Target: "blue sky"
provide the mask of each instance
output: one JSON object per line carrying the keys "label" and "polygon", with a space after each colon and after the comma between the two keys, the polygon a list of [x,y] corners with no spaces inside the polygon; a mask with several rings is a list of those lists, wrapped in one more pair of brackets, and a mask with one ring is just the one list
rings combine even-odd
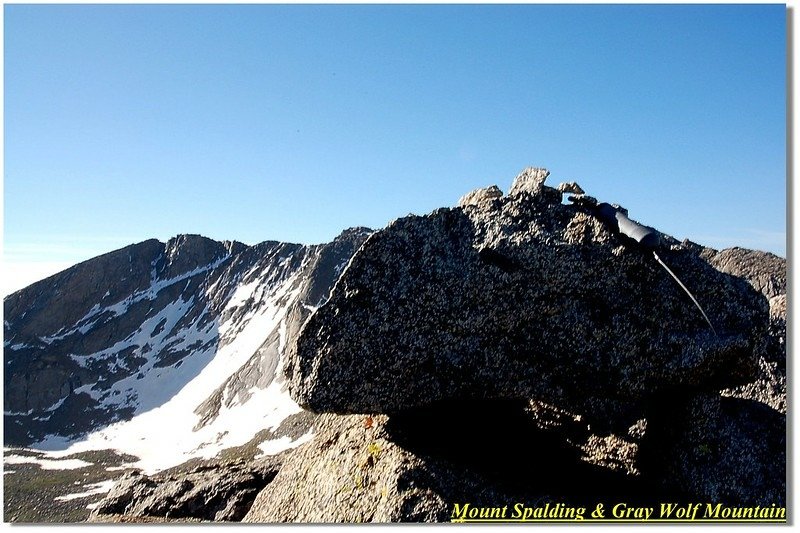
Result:
{"label": "blue sky", "polygon": [[466,191],[495,183],[506,191],[515,175],[527,165],[550,168],[550,184],[576,179],[590,195],[626,206],[633,217],[674,236],[719,248],[740,245],[785,254],[786,210],[785,6],[779,5],[715,5],[307,6],[5,5],[4,260],[7,272],[32,273],[62,267],[137,241],[191,232],[253,244],[268,239],[312,243],[327,241],[349,226],[381,227],[394,218],[454,204]]}

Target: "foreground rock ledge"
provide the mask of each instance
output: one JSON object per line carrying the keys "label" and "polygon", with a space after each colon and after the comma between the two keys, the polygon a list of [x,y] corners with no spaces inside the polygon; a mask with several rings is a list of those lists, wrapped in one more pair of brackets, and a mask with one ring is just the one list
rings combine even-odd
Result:
{"label": "foreground rock ledge", "polygon": [[[450,521],[454,503],[490,506],[521,501],[531,504],[551,502],[582,504],[598,501],[598,496],[635,502],[644,493],[641,482],[622,468],[618,470],[590,464],[580,457],[589,451],[566,443],[564,425],[549,431],[524,402],[501,402],[443,405],[399,416],[342,415],[326,414],[319,417],[316,437],[289,457],[274,480],[258,496],[243,522],[289,522],[340,523],[417,521],[432,522]],[[593,454],[608,456],[598,449]]]}
{"label": "foreground rock ledge", "polygon": [[664,401],[659,412],[620,435],[597,437],[579,417],[537,402],[492,401],[445,403],[397,415],[320,415],[315,437],[290,455],[273,481],[258,494],[244,521],[265,523],[284,522],[340,523],[418,521],[449,522],[454,504],[492,507],[524,501],[527,505],[561,504],[591,508],[600,503],[608,506],[621,502],[642,506],[656,506],[663,501],[716,502],[728,505],[785,505],[785,417],[761,403],[706,394],[675,401]]}
{"label": "foreground rock ledge", "polygon": [[145,522],[160,518],[177,521],[186,520],[198,520],[222,522],[240,521],[250,508],[255,497],[276,475],[287,453],[256,460],[227,463],[213,461],[207,461],[186,470],[179,467],[150,476],[135,472],[123,476],[95,508],[90,517],[90,522],[112,522],[121,521],[119,517],[125,517],[125,521],[140,521]]}
{"label": "foreground rock ledge", "polygon": [[594,216],[590,205],[562,205],[562,193],[543,184],[547,171],[527,168],[515,181],[509,196],[484,195],[479,202],[396,220],[385,229],[371,236],[354,257],[335,287],[328,303],[315,312],[305,325],[296,344],[289,347],[286,368],[291,395],[311,411],[343,413],[394,413],[444,400],[505,398],[536,399],[569,411],[587,415],[597,424],[627,428],[640,417],[653,394],[685,389],[716,390],[745,383],[754,379],[758,354],[765,349],[769,312],[767,300],[742,279],[719,271],[704,258],[707,249],[664,236],[663,257],[693,291],[713,321],[720,336],[713,335],[696,308],[650,254],[629,245]]}

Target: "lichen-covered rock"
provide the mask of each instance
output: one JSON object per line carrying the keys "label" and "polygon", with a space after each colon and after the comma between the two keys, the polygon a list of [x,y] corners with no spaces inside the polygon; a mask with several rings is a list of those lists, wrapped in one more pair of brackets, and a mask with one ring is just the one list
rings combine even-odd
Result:
{"label": "lichen-covered rock", "polygon": [[479,208],[468,206],[398,219],[364,243],[337,284],[328,303],[315,312],[306,323],[297,342],[289,347],[285,370],[293,398],[312,411],[346,413],[392,413],[445,400],[507,398],[536,399],[591,418],[596,428],[607,424],[624,430],[641,417],[646,400],[659,391],[693,389],[716,390],[753,381],[757,359],[753,354],[763,349],[768,317],[767,301],[743,280],[715,269],[701,255],[702,247],[681,244],[665,235],[666,246],[661,255],[688,285],[705,308],[720,336],[715,336],[686,295],[648,253],[629,246],[595,217],[590,206],[561,204],[561,192],[542,184],[548,172],[529,168],[516,179],[511,193]]}
{"label": "lichen-covered rock", "polygon": [[746,384],[721,391],[722,396],[754,400],[768,406],[785,415],[787,411],[787,388],[785,362],[783,365],[776,362],[771,362],[760,356],[758,363],[758,373],[756,379]]}
{"label": "lichen-covered rock", "polygon": [[409,521],[435,521],[444,519],[447,512],[446,504],[435,490],[425,487],[416,487],[405,479],[419,469],[427,469],[425,462],[387,439],[384,428],[386,416],[371,417],[323,415],[318,420],[317,434],[312,441],[297,450],[269,486],[260,492],[243,522],[343,522],[347,523]]}

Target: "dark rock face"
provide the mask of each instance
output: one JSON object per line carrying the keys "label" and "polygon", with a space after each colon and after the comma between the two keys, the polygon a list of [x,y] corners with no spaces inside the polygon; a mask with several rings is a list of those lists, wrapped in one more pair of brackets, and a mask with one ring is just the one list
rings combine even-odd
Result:
{"label": "dark rock face", "polygon": [[93,511],[91,521],[103,521],[103,515],[123,515],[135,517],[193,518],[216,521],[240,521],[248,511],[257,494],[275,477],[284,456],[276,456],[247,463],[209,463],[184,471],[159,473],[153,476],[131,473],[123,477]]}
{"label": "dark rock face", "polygon": [[4,316],[14,318],[13,333],[22,337],[30,337],[55,334],[67,324],[74,324],[87,313],[96,303],[104,301],[117,301],[149,285],[151,272],[164,250],[165,244],[152,239],[89,260],[7,296],[4,300]]}
{"label": "dark rock face", "polygon": [[763,350],[768,303],[742,279],[719,272],[700,256],[703,249],[663,236],[668,248],[661,255],[691,288],[715,324],[720,337],[715,337],[688,298],[651,256],[627,245],[607,228],[583,205],[561,205],[561,192],[542,184],[547,172],[530,168],[518,177],[509,196],[453,209],[440,209],[424,217],[412,216],[397,220],[365,242],[336,286],[328,303],[311,316],[295,346],[290,346],[286,369],[291,394],[301,405],[314,411],[345,413],[392,413],[444,400],[505,398],[536,399],[591,418],[593,423],[626,428],[640,418],[647,399],[657,392],[691,388],[714,390],[751,381],[756,369],[755,351]]}

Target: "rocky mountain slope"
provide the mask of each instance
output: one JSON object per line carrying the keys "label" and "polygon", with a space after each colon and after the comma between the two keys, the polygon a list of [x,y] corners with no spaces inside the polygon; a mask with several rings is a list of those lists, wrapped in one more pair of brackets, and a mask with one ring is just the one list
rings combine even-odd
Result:
{"label": "rocky mountain slope", "polygon": [[4,301],[4,389],[5,445],[73,451],[101,447],[114,448],[141,458],[140,466],[153,472],[194,456],[211,456],[223,448],[243,444],[261,430],[275,428],[288,416],[301,410],[288,398],[279,369],[286,343],[306,315],[323,301],[352,255],[371,232],[361,228],[345,231],[330,244],[310,246],[272,242],[249,246],[236,242],[217,242],[197,235],[181,235],[164,243],[150,240],[92,259],[8,296]]}

